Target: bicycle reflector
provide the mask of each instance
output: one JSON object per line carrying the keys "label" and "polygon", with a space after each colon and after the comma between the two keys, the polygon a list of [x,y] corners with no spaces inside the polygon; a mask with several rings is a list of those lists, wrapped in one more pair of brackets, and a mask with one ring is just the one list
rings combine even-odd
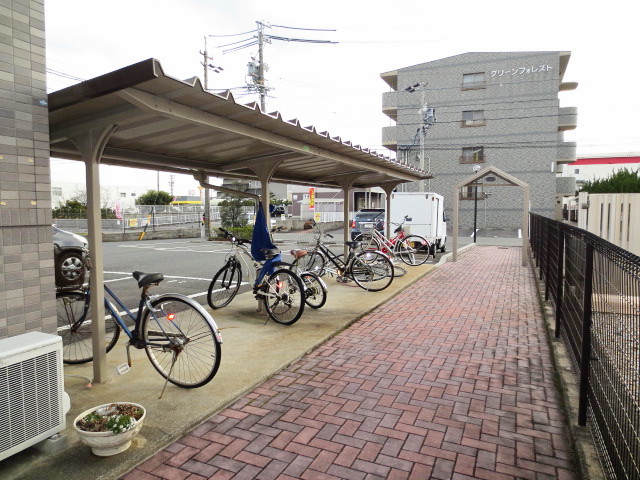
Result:
{"label": "bicycle reflector", "polygon": [[169,313],[165,315],[169,321],[174,321],[175,319],[175,313]]}
{"label": "bicycle reflector", "polygon": [[284,288],[285,285],[283,281],[278,281],[277,284],[278,291],[279,290],[285,289]]}

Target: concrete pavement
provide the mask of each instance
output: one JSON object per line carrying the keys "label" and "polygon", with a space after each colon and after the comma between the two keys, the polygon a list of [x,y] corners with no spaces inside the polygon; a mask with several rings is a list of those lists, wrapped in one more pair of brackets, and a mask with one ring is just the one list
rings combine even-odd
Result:
{"label": "concrete pavement", "polygon": [[282,370],[125,475],[124,480],[189,479],[371,479],[380,478],[407,479],[574,479],[566,425],[556,390],[548,340],[536,292],[534,272],[521,264],[520,248],[478,247],[461,256],[457,263],[446,263],[376,308],[346,330]]}
{"label": "concrete pavement", "polygon": [[[221,329],[223,338],[221,367],[215,378],[206,386],[196,389],[182,389],[169,384],[163,398],[158,398],[164,383],[142,351],[132,349],[133,366],[129,373],[119,376],[115,374],[116,367],[126,362],[124,335],[107,357],[112,378],[106,383],[87,388],[88,378],[92,376],[92,364],[78,365],[65,365],[65,389],[71,398],[71,409],[67,416],[67,429],[64,433],[71,446],[62,453],[47,455],[29,449],[0,462],[0,478],[30,480],[112,479],[121,476],[138,464],[162,449],[262,382],[315,348],[433,269],[433,265],[409,268],[409,272],[405,277],[395,279],[391,286],[382,292],[366,292],[351,284],[341,284],[330,278],[326,279],[329,289],[327,304],[319,310],[307,308],[299,321],[290,327],[279,325],[256,313],[256,301],[250,293],[239,295],[229,306],[211,313]],[[115,401],[130,401],[142,404],[148,410],[142,431],[128,452],[109,458],[99,458],[92,455],[88,447],[79,444],[71,424],[79,413],[94,406]]]}

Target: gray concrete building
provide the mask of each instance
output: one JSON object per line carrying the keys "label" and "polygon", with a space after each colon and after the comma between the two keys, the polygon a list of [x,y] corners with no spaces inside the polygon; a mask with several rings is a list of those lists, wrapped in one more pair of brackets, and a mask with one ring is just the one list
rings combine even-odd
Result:
{"label": "gray concrete building", "polygon": [[53,251],[51,221],[51,195],[49,161],[49,135],[45,67],[45,43],[44,0],[0,0],[0,338],[32,331],[56,332],[56,323]]}
{"label": "gray concrete building", "polygon": [[[556,185],[556,173],[561,172],[561,165],[576,160],[576,142],[564,142],[564,131],[576,128],[577,112],[576,107],[560,107],[559,91],[576,89],[577,83],[563,81],[571,52],[556,51],[546,52],[525,52],[467,53],[403,68],[381,74],[381,78],[390,86],[391,91],[383,94],[383,110],[396,124],[382,129],[383,146],[395,151],[398,159],[428,169],[435,175],[434,179],[399,186],[399,191],[431,191],[444,195],[447,214],[451,214],[453,186],[474,173],[473,167],[492,165],[529,184],[531,191],[531,211],[550,217],[554,216],[559,195],[572,192],[558,192]],[[474,206],[477,198],[477,224],[479,228],[518,228],[521,218],[522,192],[520,188],[491,186],[485,181],[475,196],[475,187],[469,187],[460,193],[460,226],[472,226]]]}

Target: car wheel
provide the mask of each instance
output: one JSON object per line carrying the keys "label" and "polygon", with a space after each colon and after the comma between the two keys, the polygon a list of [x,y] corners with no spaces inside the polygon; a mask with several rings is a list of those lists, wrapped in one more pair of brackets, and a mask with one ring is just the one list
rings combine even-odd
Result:
{"label": "car wheel", "polygon": [[56,284],[60,287],[77,286],[82,285],[84,280],[85,266],[83,257],[81,253],[74,251],[70,251],[59,256],[56,262]]}

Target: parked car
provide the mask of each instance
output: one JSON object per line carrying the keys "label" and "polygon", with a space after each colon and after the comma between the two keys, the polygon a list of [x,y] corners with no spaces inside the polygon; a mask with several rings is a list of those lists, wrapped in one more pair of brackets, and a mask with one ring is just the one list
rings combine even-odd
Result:
{"label": "parked car", "polygon": [[76,288],[82,286],[85,277],[86,269],[86,261],[88,250],[88,242],[85,238],[52,225],[53,233],[55,280],[57,288]]}
{"label": "parked car", "polygon": [[358,211],[351,223],[351,239],[354,240],[357,236],[370,230],[374,227],[381,232],[384,228],[385,209],[379,208],[366,208]]}

